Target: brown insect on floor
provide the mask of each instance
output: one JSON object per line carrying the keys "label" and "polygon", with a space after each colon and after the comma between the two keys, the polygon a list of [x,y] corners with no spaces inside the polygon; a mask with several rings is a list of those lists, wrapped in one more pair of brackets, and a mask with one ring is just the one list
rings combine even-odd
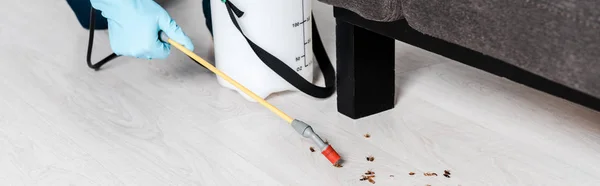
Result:
{"label": "brown insect on floor", "polygon": [[365,160],[373,162],[375,158],[373,156],[369,156],[365,158],[367,159]]}
{"label": "brown insect on floor", "polygon": [[433,173],[427,172],[429,173],[424,173],[424,176],[439,176],[435,173]]}
{"label": "brown insect on floor", "polygon": [[373,184],[376,182],[374,180],[375,176],[375,172],[374,172],[370,170],[368,170],[368,171],[363,174],[365,175],[362,175],[360,181],[368,181]]}
{"label": "brown insect on floor", "polygon": [[369,133],[365,133],[367,134],[364,134],[365,139],[366,138],[370,138],[371,137]]}
{"label": "brown insect on floor", "polygon": [[444,170],[444,174],[443,175],[448,178],[450,178],[450,174],[451,174],[449,170]]}
{"label": "brown insect on floor", "polygon": [[336,163],[332,166],[339,168],[343,167],[340,163]]}
{"label": "brown insect on floor", "polygon": [[312,147],[309,148],[311,152],[315,152],[315,149]]}
{"label": "brown insect on floor", "polygon": [[411,176],[416,174],[413,172],[409,172],[409,176],[410,174]]}

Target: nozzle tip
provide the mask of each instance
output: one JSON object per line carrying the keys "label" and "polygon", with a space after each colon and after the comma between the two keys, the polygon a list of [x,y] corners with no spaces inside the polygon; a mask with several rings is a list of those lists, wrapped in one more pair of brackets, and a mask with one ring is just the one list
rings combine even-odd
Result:
{"label": "nozzle tip", "polygon": [[333,164],[334,164],[338,163],[341,158],[337,152],[333,149],[331,145],[328,145],[326,149],[322,151],[322,154]]}

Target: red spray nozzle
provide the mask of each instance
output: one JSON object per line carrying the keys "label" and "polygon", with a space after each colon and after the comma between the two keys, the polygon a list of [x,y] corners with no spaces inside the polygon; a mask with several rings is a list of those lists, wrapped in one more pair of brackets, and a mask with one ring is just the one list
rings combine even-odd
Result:
{"label": "red spray nozzle", "polygon": [[341,158],[337,152],[335,151],[331,145],[328,145],[322,152],[323,155],[334,165],[338,163]]}
{"label": "red spray nozzle", "polygon": [[293,120],[292,125],[293,128],[300,134],[305,138],[309,138],[320,148],[318,149],[322,149],[322,153],[332,164],[336,165],[340,162],[340,157],[338,153],[332,148],[332,146],[324,142],[313,130],[311,126],[299,120]]}

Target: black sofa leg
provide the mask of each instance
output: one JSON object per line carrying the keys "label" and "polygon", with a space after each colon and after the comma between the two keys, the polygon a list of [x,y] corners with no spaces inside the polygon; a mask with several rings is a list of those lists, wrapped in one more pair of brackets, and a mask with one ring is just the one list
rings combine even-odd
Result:
{"label": "black sofa leg", "polygon": [[337,72],[337,102],[338,112],[351,118],[356,119],[379,113],[394,108],[395,85],[394,81],[395,75],[394,71],[395,59],[395,40],[356,26],[344,21],[337,19],[336,24]]}

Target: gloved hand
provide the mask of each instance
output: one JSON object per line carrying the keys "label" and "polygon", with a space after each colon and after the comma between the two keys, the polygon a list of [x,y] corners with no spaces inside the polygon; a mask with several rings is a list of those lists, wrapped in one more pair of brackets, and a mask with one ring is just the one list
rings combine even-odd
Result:
{"label": "gloved hand", "polygon": [[162,30],[170,38],[193,51],[194,47],[190,39],[162,7],[152,0],[91,0],[92,6],[96,9],[102,11],[102,15],[107,18],[110,44],[114,54],[139,58],[154,59],[162,59],[168,57],[171,47],[168,43],[164,43],[159,40],[159,31]]}

